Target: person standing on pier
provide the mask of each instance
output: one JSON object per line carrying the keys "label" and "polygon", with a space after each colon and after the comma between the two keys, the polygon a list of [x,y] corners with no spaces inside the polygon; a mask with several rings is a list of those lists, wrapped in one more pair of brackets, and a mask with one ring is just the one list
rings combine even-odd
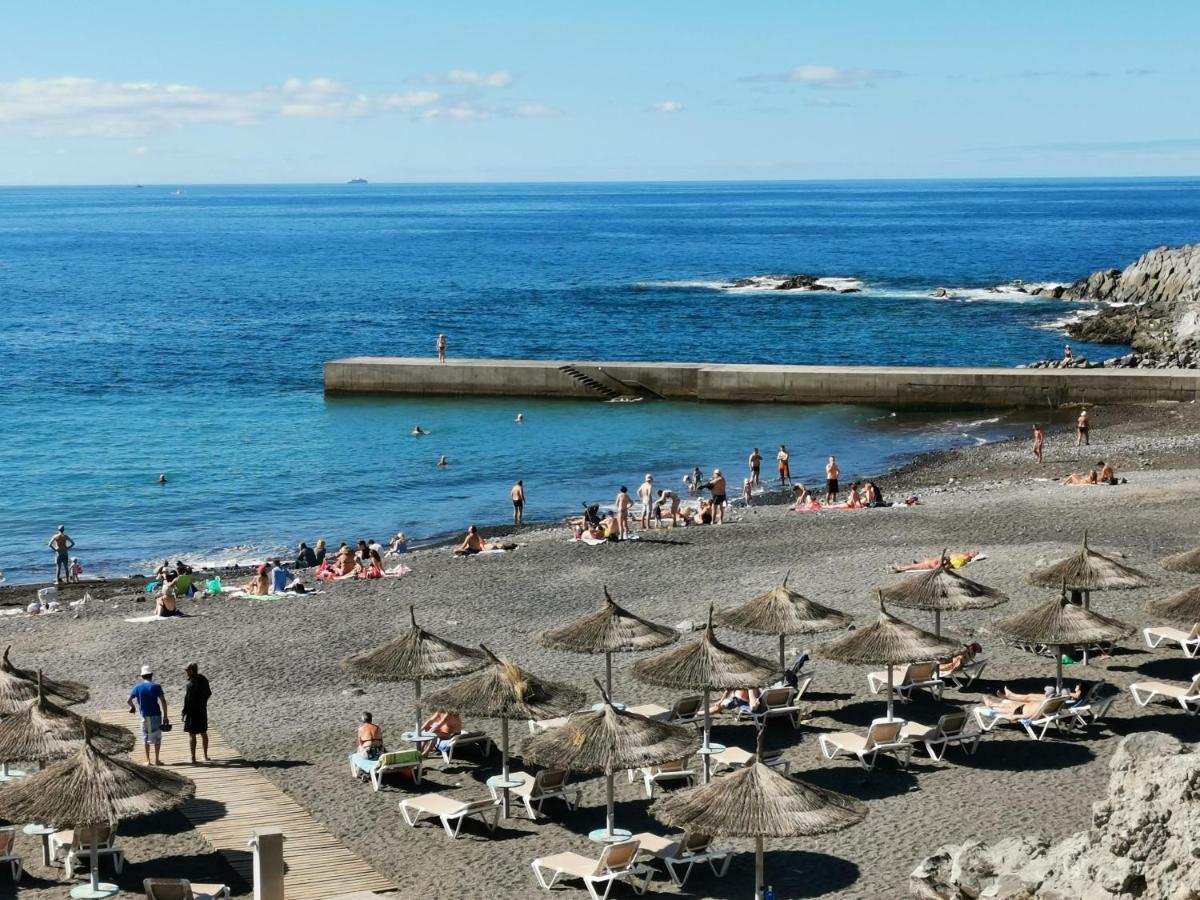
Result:
{"label": "person standing on pier", "polygon": [[446,354],[447,342],[445,334],[438,334],[436,341],[436,350],[439,362],[444,363],[446,359]]}
{"label": "person standing on pier", "polygon": [[510,494],[513,506],[513,524],[517,526],[521,525],[523,520],[523,510],[525,503],[525,493],[523,485],[523,480],[518,480],[512,488]]}
{"label": "person standing on pier", "polygon": [[748,461],[750,472],[750,480],[752,487],[756,487],[761,483],[760,477],[762,458],[758,448],[754,447],[749,457]]}

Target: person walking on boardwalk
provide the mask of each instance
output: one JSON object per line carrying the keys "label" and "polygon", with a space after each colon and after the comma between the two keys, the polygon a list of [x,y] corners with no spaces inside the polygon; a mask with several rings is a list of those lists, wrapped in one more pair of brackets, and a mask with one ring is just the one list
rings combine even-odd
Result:
{"label": "person walking on boardwalk", "polygon": [[826,468],[826,505],[837,502],[839,486],[840,469],[834,456],[829,456]]}
{"label": "person walking on boardwalk", "polygon": [[649,528],[651,509],[654,497],[654,484],[652,474],[647,473],[643,482],[637,489],[637,494],[641,507],[640,521],[642,528]]}
{"label": "person walking on boardwalk", "polygon": [[[160,754],[163,726],[169,727],[168,707],[165,695],[160,685],[153,681],[153,668],[148,664],[141,666],[140,681],[129,691],[128,704],[130,713],[141,712],[141,728],[147,764],[156,766],[161,764]],[[154,749],[154,761],[151,763],[151,745]]]}
{"label": "person walking on boardwalk", "polygon": [[69,551],[75,546],[75,542],[65,531],[65,526],[59,525],[55,534],[48,540],[48,546],[55,551],[55,581],[60,584],[70,580],[70,556]]}
{"label": "person walking on boardwalk", "polygon": [[750,473],[750,482],[752,487],[756,487],[761,483],[760,477],[762,458],[758,448],[756,446],[748,458],[748,462]]}
{"label": "person walking on boardwalk", "polygon": [[1044,462],[1043,455],[1045,437],[1044,432],[1040,424],[1033,424],[1033,435],[1034,441],[1033,448],[1033,452],[1039,463]]}
{"label": "person walking on boardwalk", "polygon": [[1077,435],[1076,446],[1085,445],[1090,445],[1088,411],[1084,407],[1081,411],[1077,421]]}
{"label": "person walking on boardwalk", "polygon": [[437,335],[436,344],[436,350],[439,362],[444,363],[446,360],[447,339],[444,333]]}
{"label": "person walking on boardwalk", "polygon": [[523,521],[523,511],[525,503],[525,491],[523,485],[523,480],[518,480],[513,486],[510,492],[510,496],[513,504],[513,524],[517,526],[521,525]]}
{"label": "person walking on boardwalk", "polygon": [[207,678],[199,673],[197,664],[193,662],[184,667],[187,680],[181,713],[183,721],[184,731],[188,734],[191,759],[192,764],[196,764],[197,738],[201,741],[203,757],[206,762],[210,760],[209,753],[208,722],[207,706],[211,691]]}
{"label": "person walking on boardwalk", "polygon": [[790,471],[790,454],[787,450],[786,446],[781,444],[777,454],[778,470],[781,484],[781,488],[785,486],[790,487],[792,482]]}

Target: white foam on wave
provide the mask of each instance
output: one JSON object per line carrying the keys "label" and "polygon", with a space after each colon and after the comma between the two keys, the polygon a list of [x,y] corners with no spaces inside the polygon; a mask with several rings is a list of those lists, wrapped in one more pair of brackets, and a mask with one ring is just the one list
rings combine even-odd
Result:
{"label": "white foam on wave", "polygon": [[696,279],[670,280],[635,283],[637,288],[671,288],[711,290],[729,293],[760,293],[769,292],[792,293],[850,292],[864,290],[865,285],[861,280],[850,277],[823,277],[816,279],[816,288],[804,288],[784,289],[780,288],[790,276],[782,275],[757,275],[738,280],[737,282]]}
{"label": "white foam on wave", "polygon": [[1037,325],[1039,329],[1063,332],[1070,326],[1076,324],[1085,319],[1098,315],[1100,310],[1092,309],[1073,310],[1069,314],[1052,319]]}
{"label": "white foam on wave", "polygon": [[141,561],[134,565],[133,571],[149,574],[156,570],[164,559],[173,564],[178,559],[197,569],[216,569],[232,567],[245,567],[259,565],[269,559],[279,558],[288,562],[295,557],[295,548],[283,545],[267,545],[242,544],[229,547],[214,548],[205,550],[177,551],[165,553],[158,557]]}

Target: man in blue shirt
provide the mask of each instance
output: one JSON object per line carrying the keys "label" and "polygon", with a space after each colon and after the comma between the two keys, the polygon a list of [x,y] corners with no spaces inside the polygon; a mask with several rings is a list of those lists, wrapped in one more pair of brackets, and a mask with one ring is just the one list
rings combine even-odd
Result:
{"label": "man in blue shirt", "polygon": [[[162,725],[168,722],[167,702],[161,686],[153,681],[153,671],[149,665],[142,665],[141,670],[141,680],[131,689],[128,700],[130,713],[140,711],[147,765],[161,765],[160,752],[162,737]],[[154,760],[152,764],[150,757],[151,745],[154,749]],[[135,699],[138,706],[135,710]]]}
{"label": "man in blue shirt", "polygon": [[272,588],[272,593],[283,593],[289,585],[293,579],[292,573],[284,567],[279,559],[274,559],[271,572]]}

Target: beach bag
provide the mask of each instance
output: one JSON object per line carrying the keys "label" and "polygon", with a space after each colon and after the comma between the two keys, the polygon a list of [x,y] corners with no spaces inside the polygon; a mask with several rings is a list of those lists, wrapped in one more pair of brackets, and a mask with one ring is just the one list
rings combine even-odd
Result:
{"label": "beach bag", "polygon": [[218,576],[204,583],[206,587],[210,592],[217,594],[221,593],[222,589],[221,580]]}

